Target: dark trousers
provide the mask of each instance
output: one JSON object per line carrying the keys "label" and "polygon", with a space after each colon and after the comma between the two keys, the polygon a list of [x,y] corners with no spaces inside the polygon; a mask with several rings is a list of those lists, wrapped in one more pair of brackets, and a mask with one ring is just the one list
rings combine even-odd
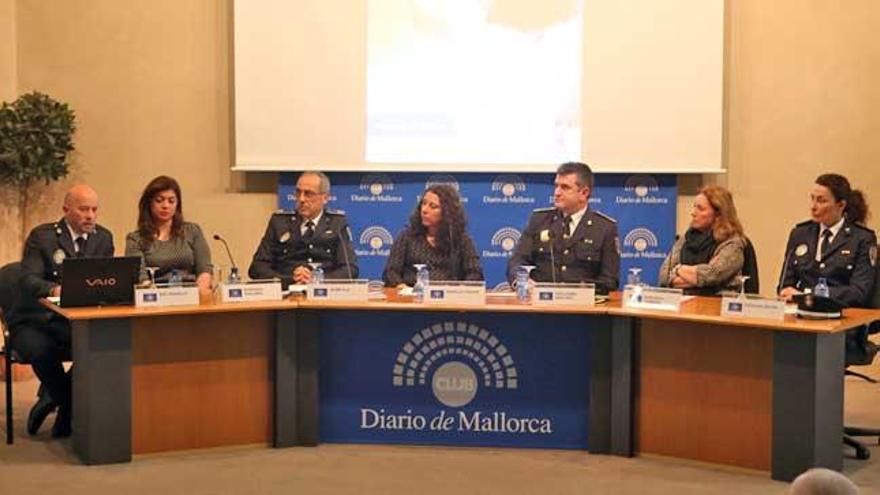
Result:
{"label": "dark trousers", "polygon": [[64,372],[63,361],[71,359],[71,330],[68,320],[61,318],[52,318],[47,323],[39,324],[31,322],[22,322],[14,326],[12,333],[12,346],[22,360],[30,364],[51,398],[61,407],[69,410],[71,403],[71,379],[69,374]]}

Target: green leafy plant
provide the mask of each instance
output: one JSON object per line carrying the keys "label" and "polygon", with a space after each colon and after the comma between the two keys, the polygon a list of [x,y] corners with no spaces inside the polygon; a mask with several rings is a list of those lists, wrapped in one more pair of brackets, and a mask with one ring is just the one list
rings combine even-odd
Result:
{"label": "green leafy plant", "polygon": [[4,102],[0,108],[0,184],[11,186],[17,189],[19,197],[19,211],[21,219],[21,241],[25,238],[27,225],[26,221],[30,190],[33,185],[42,181],[47,185],[68,175],[69,171],[68,156],[74,150],[73,135],[76,129],[74,112],[67,105],[39,92],[33,92],[22,95],[12,103]]}

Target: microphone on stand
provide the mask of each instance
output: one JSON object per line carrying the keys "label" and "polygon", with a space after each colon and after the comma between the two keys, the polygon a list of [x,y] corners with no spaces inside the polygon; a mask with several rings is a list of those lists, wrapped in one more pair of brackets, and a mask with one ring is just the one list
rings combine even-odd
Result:
{"label": "microphone on stand", "polygon": [[[353,275],[350,260],[347,251],[346,245],[343,238],[342,233],[342,229],[339,229],[337,232],[339,247],[342,250],[345,263],[349,280],[353,280]],[[351,242],[351,233],[349,228],[346,224],[345,229],[348,238]]]}
{"label": "microphone on stand", "polygon": [[553,225],[559,220],[558,212],[555,216],[548,229],[540,233],[540,241],[549,243],[549,247],[551,260],[551,275],[553,284],[557,283],[555,260],[555,251],[554,247],[556,235],[553,230]]}
{"label": "microphone on stand", "polygon": [[784,261],[783,270],[781,275],[779,281],[777,289],[777,294],[779,294],[784,287],[785,280],[790,260],[792,255],[796,249],[796,247],[792,247],[786,254]]}
{"label": "microphone on stand", "polygon": [[212,239],[222,242],[226,250],[231,266],[229,275],[227,279],[227,283],[240,283],[241,279],[238,272],[238,268],[234,260],[228,245],[227,241],[218,234],[215,233]]}

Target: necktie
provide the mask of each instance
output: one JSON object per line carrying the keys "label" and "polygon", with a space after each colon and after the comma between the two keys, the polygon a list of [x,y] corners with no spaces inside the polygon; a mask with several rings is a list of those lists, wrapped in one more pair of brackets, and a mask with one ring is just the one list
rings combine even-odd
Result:
{"label": "necktie", "polygon": [[822,234],[822,238],[821,247],[819,255],[820,259],[825,256],[830,249],[831,245],[831,241],[832,233],[830,229],[825,229]]}
{"label": "necktie", "polygon": [[564,219],[564,227],[563,234],[565,238],[568,238],[571,234],[570,230],[572,222],[572,220],[571,216],[566,216]]}
{"label": "necktie", "polygon": [[314,235],[315,230],[314,229],[315,225],[313,221],[311,220],[310,220],[306,222],[306,229],[303,237],[307,239],[310,238]]}
{"label": "necktie", "polygon": [[76,257],[83,257],[84,255],[84,248],[86,240],[84,237],[80,236],[75,239],[76,247]]}

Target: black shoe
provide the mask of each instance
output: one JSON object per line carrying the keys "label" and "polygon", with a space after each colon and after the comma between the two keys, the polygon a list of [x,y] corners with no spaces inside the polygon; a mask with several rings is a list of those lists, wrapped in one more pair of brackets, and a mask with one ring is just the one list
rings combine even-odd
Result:
{"label": "black shoe", "polygon": [[52,428],[51,437],[57,439],[71,437],[72,430],[70,409],[67,407],[60,407]]}
{"label": "black shoe", "polygon": [[57,403],[50,398],[48,393],[42,393],[35,404],[30,411],[27,420],[27,433],[32,436],[36,435],[48,415],[57,409]]}

